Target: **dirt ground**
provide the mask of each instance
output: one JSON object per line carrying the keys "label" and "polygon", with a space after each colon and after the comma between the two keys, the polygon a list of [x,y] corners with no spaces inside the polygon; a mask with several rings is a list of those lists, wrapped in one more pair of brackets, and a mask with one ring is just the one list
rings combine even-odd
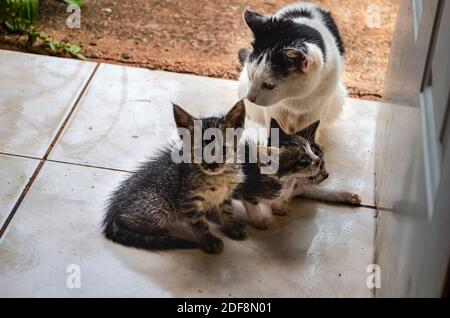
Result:
{"label": "dirt ground", "polygon": [[[66,11],[66,5],[54,0],[40,0],[40,17],[37,25],[54,38],[82,44],[84,54],[91,60],[125,64],[155,69],[197,74],[207,76],[234,79],[238,77],[240,68],[237,58],[237,49],[250,46],[251,34],[241,17],[246,7],[268,14],[272,13],[293,0],[133,0],[127,1],[105,0],[86,0],[81,9],[81,29],[70,29],[66,27],[66,20],[69,15]],[[342,32],[347,49],[345,81],[351,96],[377,100],[381,97],[384,79],[398,8],[398,0],[317,0],[323,5],[331,10]],[[17,46],[19,36],[0,33],[0,48],[21,50]],[[367,13],[373,5],[378,6],[380,14],[380,28],[368,28],[367,17],[378,17]],[[39,54],[45,51],[36,46],[30,50]]]}

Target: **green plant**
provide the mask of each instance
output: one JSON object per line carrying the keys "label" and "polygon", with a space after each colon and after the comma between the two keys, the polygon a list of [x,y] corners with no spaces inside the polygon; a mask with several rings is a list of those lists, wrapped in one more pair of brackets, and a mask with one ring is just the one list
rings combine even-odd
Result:
{"label": "green plant", "polygon": [[[80,59],[85,59],[84,55],[81,52],[82,47],[78,44],[72,44],[62,41],[57,41],[48,36],[48,35],[32,24],[36,19],[38,15],[39,4],[39,0],[0,0],[0,19],[4,24],[7,30],[11,32],[22,33],[27,34],[28,38],[26,42],[21,44],[23,45],[32,46],[37,40],[41,40],[48,48],[53,53],[65,53]],[[81,0],[63,0],[63,2],[80,6],[83,1]]]}
{"label": "green plant", "polygon": [[1,0],[0,5],[0,9],[1,15],[4,20],[5,25],[9,30],[13,32],[19,29],[24,23],[18,20],[18,19],[26,21],[31,24],[35,21],[38,15],[39,5],[39,0]]}
{"label": "green plant", "polygon": [[61,1],[66,3],[70,5],[71,4],[76,5],[80,7],[81,7],[81,6],[84,2],[84,0],[61,0]]}

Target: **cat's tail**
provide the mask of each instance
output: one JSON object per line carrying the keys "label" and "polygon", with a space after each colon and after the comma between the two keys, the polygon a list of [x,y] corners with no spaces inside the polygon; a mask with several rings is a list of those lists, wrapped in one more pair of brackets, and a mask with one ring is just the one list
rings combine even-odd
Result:
{"label": "cat's tail", "polygon": [[194,242],[172,236],[166,230],[162,230],[145,233],[130,230],[126,227],[119,224],[113,219],[106,217],[103,222],[103,232],[106,237],[107,238],[112,241],[126,246],[155,251],[160,251],[178,249],[193,249],[198,248],[198,244]]}

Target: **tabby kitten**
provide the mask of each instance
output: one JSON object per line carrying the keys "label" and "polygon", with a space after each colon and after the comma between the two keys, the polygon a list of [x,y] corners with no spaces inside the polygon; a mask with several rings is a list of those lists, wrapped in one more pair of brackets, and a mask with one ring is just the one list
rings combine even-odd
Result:
{"label": "tabby kitten", "polygon": [[[243,202],[249,218],[256,227],[262,229],[267,229],[272,224],[272,214],[285,215],[289,212],[288,203],[294,196],[302,196],[329,202],[359,204],[360,200],[357,195],[347,192],[327,190],[315,186],[329,177],[326,170],[324,154],[320,146],[315,143],[315,136],[320,123],[316,122],[304,129],[292,135],[286,134],[280,127],[276,119],[271,120],[271,129],[279,129],[279,148],[256,146],[258,155],[262,152],[274,152],[278,153],[279,167],[275,174],[261,174],[261,161],[256,160],[257,163],[250,163],[247,159],[243,165],[243,170],[246,177],[244,182],[237,187],[234,198]],[[248,143],[246,152],[252,154],[251,147]],[[272,141],[269,136],[268,145],[272,145]]]}
{"label": "tabby kitten", "polygon": [[[204,214],[212,210],[220,211],[223,231],[231,238],[239,240],[245,238],[246,233],[243,225],[234,220],[231,202],[231,196],[237,186],[242,182],[244,177],[241,167],[234,159],[232,164],[226,161],[209,163],[204,160],[190,163],[182,162],[177,164],[173,159],[173,152],[180,153],[181,149],[176,146],[163,149],[152,159],[144,164],[131,176],[120,185],[111,196],[103,223],[103,232],[108,239],[124,245],[153,250],[163,250],[177,248],[193,248],[200,246],[206,253],[220,253],[223,248],[223,242],[212,234]],[[194,131],[200,121],[202,137],[207,129],[216,128],[223,132],[223,137],[227,128],[243,128],[245,119],[245,106],[241,100],[223,117],[213,117],[196,119],[177,105],[173,105],[174,118],[180,134],[181,129],[189,131],[191,148],[189,154],[193,160],[195,151],[202,151],[213,143],[221,143],[218,147],[224,147],[228,140],[214,140],[208,143],[202,139],[201,146],[195,146]],[[176,237],[168,230],[176,220],[181,220],[189,225],[197,239],[198,243]]]}

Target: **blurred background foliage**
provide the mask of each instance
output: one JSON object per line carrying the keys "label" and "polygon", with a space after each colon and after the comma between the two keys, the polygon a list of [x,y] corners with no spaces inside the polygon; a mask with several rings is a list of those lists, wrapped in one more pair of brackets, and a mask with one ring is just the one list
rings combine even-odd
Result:
{"label": "blurred background foliage", "polygon": [[[72,44],[62,41],[55,41],[33,24],[38,17],[39,13],[39,0],[0,0],[0,21],[3,27],[9,32],[20,33],[28,35],[27,41],[20,44],[30,46],[39,40],[53,53],[65,53],[77,58],[85,59],[84,55],[81,53],[82,47],[78,44]],[[57,0],[67,4],[68,5],[74,5],[79,7],[83,4],[84,0]]]}

